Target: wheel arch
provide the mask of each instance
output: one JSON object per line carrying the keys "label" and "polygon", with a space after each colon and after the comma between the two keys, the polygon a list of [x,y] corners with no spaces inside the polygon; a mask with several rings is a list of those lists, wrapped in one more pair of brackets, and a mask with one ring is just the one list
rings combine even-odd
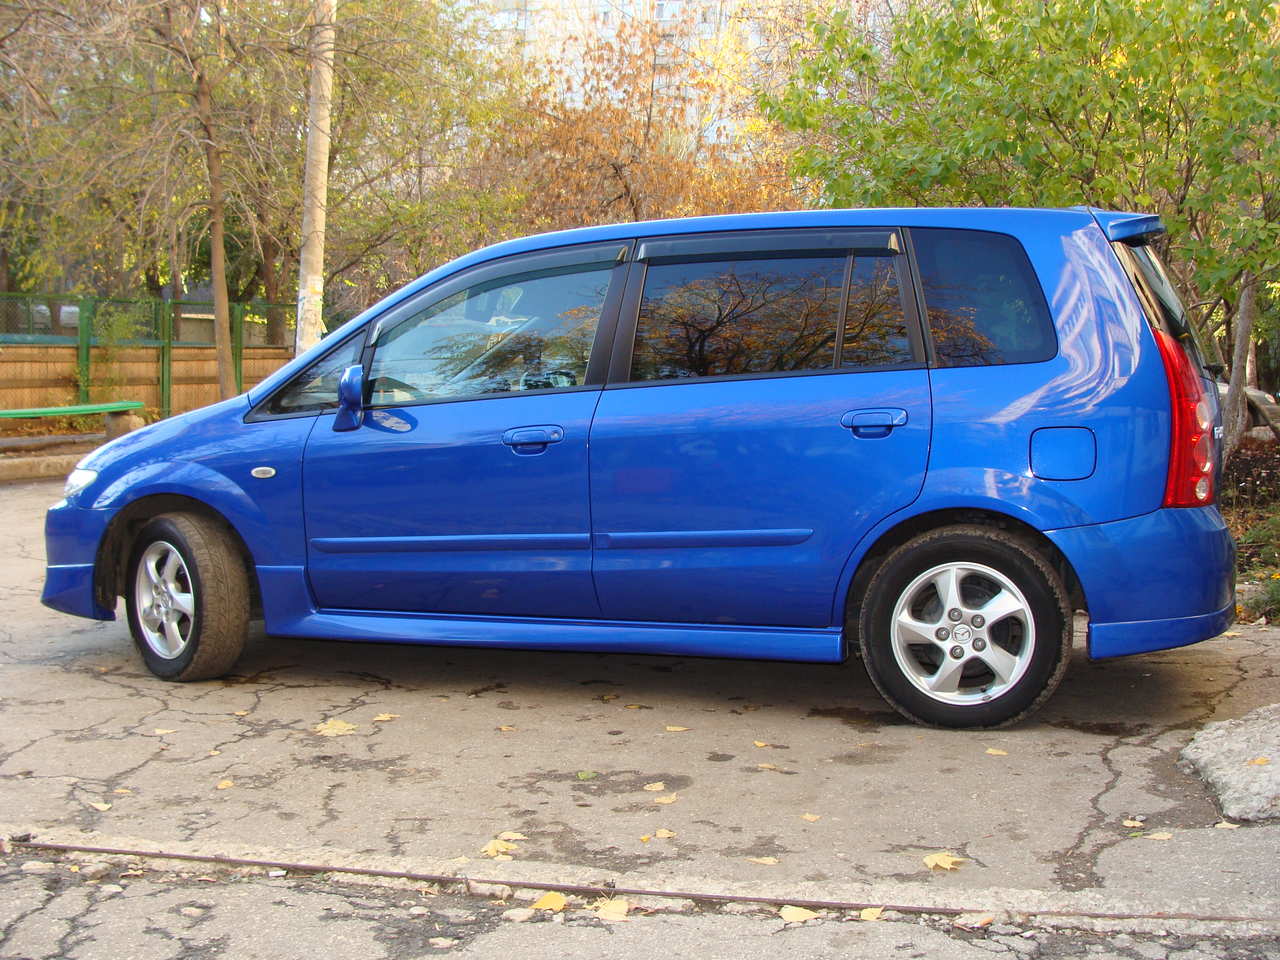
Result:
{"label": "wheel arch", "polygon": [[967,507],[931,510],[910,516],[881,532],[861,556],[845,593],[843,610],[846,652],[857,649],[859,614],[867,586],[878,567],[891,552],[920,534],[943,527],[961,524],[988,526],[1019,537],[1046,559],[1062,579],[1073,609],[1087,610],[1087,603],[1080,580],[1068,558],[1045,534],[1031,525],[1011,515],[987,508]]}
{"label": "wheel arch", "polygon": [[117,597],[123,594],[124,585],[128,582],[128,561],[138,534],[151,519],[162,514],[179,513],[197,514],[214,522],[229,535],[249,574],[252,610],[259,611],[261,607],[261,595],[255,561],[242,535],[223,513],[202,500],[179,493],[153,493],[129,502],[115,514],[101,539],[95,559],[94,578],[94,593],[96,601],[106,609],[114,609]]}

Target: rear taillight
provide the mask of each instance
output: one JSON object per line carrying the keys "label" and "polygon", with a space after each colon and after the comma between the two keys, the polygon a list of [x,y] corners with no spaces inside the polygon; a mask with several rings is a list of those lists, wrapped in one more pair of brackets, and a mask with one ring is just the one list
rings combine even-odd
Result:
{"label": "rear taillight", "polygon": [[1199,374],[1190,356],[1172,336],[1162,330],[1154,330],[1168,379],[1172,410],[1172,441],[1163,507],[1197,507],[1214,503],[1214,445],[1212,412]]}

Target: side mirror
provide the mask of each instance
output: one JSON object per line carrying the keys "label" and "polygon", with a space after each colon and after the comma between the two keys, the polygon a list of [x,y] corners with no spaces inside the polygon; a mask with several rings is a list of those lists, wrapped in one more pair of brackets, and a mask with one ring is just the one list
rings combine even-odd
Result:
{"label": "side mirror", "polygon": [[348,431],[357,429],[363,421],[363,403],[364,385],[363,366],[354,364],[346,369],[340,379],[338,389],[338,410],[332,429],[336,431]]}

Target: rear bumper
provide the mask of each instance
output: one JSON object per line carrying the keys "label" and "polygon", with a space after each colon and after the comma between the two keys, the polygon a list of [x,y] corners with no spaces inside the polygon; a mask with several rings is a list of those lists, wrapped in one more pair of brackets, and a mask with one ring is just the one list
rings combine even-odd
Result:
{"label": "rear bumper", "polygon": [[1235,545],[1216,507],[1194,509],[1165,509],[1127,520],[1045,532],[1072,564],[1083,588],[1089,612],[1089,655],[1097,659],[1178,647],[1219,635],[1234,619]]}

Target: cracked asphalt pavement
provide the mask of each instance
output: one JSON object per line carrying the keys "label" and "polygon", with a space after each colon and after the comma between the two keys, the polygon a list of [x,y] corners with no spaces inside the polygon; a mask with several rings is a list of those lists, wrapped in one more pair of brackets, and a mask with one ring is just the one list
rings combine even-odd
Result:
{"label": "cracked asphalt pavement", "polygon": [[[928,730],[903,723],[881,703],[860,667],[315,642],[254,635],[232,677],[182,686],[151,678],[133,649],[124,620],[93,624],[40,607],[43,509],[61,494],[53,482],[0,488],[0,833],[68,844],[529,881],[920,907],[922,915],[888,913],[889,922],[849,922],[858,913],[834,910],[802,925],[783,926],[773,907],[733,909],[685,899],[643,899],[655,913],[610,926],[579,909],[516,924],[502,918],[522,894],[494,888],[502,903],[426,883],[353,886],[343,874],[274,877],[206,864],[51,854],[16,845],[0,860],[0,957],[344,955],[403,957],[433,954],[555,956],[604,950],[621,957],[681,951],[702,957],[772,955],[782,934],[794,956],[930,955],[1280,957],[1280,821],[1226,828],[1205,785],[1176,765],[1178,751],[1202,725],[1276,701],[1280,628],[1243,626],[1195,647],[1091,664],[1079,648],[1061,689],[1035,718],[1010,730],[970,733]],[[486,858],[481,849],[505,830],[523,835],[505,861]],[[964,860],[954,871],[929,870],[923,856],[945,850]],[[996,918],[975,931],[956,926],[947,909]]]}

